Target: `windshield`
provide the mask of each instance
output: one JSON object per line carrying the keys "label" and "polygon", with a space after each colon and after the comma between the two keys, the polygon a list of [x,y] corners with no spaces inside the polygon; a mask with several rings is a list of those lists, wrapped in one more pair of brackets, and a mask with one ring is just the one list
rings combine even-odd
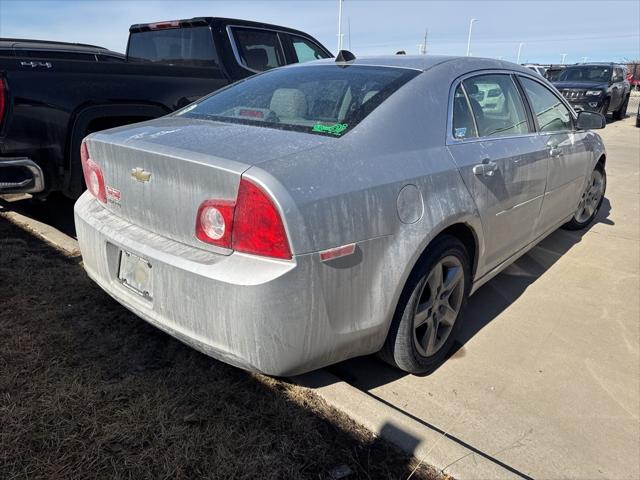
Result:
{"label": "windshield", "polygon": [[277,69],[254,76],[215,93],[176,113],[178,115],[235,123],[240,123],[333,136],[340,136],[346,133],[405,83],[420,73],[416,70],[397,68],[353,65],[347,67],[331,64],[328,65],[304,66]]}
{"label": "windshield", "polygon": [[558,77],[558,81],[572,81],[595,82],[607,82],[611,79],[612,69],[610,66],[577,66],[575,67],[569,67],[563,70]]}

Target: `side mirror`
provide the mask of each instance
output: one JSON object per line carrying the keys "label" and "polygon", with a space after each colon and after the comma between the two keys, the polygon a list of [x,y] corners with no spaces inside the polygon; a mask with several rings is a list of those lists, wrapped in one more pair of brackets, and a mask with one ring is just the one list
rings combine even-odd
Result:
{"label": "side mirror", "polygon": [[605,117],[601,114],[596,112],[586,111],[580,111],[577,118],[576,127],[579,130],[584,130],[601,129],[606,126],[606,121]]}

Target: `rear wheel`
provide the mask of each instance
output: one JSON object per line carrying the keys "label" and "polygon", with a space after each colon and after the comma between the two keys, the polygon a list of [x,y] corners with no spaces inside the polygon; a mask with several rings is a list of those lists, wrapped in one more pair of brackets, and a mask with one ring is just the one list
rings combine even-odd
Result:
{"label": "rear wheel", "polygon": [[471,273],[468,254],[463,244],[453,236],[444,235],[434,241],[421,262],[417,265],[406,284],[400,299],[385,345],[381,353],[383,359],[394,366],[411,373],[429,373],[436,369],[445,358],[461,327],[460,313],[464,308],[470,287]]}
{"label": "rear wheel", "polygon": [[577,209],[572,219],[562,227],[571,230],[577,230],[585,228],[593,221],[597,214],[603,201],[606,188],[606,174],[603,166],[599,163],[592,173],[589,180],[585,186]]}

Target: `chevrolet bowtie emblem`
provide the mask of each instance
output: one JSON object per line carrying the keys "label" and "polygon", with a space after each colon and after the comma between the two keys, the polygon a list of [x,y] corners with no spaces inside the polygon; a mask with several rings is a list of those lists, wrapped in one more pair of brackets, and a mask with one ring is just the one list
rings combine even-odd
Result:
{"label": "chevrolet bowtie emblem", "polygon": [[143,183],[143,182],[147,182],[149,181],[151,176],[151,172],[146,171],[139,167],[137,167],[131,170],[131,177],[135,179],[137,181]]}

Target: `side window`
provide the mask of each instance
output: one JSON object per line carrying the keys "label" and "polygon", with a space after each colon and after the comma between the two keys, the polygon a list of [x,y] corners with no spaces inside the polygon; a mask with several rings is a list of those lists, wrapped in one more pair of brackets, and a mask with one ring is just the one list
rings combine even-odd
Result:
{"label": "side window", "polygon": [[233,34],[241,61],[246,67],[256,71],[263,71],[286,64],[285,59],[277,32],[265,30],[245,29],[233,29]]}
{"label": "side window", "polygon": [[474,121],[469,102],[465,94],[461,84],[456,89],[453,102],[453,111],[452,116],[453,120],[452,125],[452,134],[454,138],[458,140],[477,137],[477,134]]}
{"label": "side window", "polygon": [[489,74],[476,76],[463,81],[473,112],[478,130],[478,137],[493,137],[506,136],[525,133],[529,133],[529,127],[522,99],[510,75],[500,74]]}
{"label": "side window", "polygon": [[568,108],[563,104],[559,98],[548,89],[539,83],[524,77],[519,77],[528,98],[533,112],[537,119],[538,127],[541,132],[552,132],[572,130],[573,127],[571,114]]}
{"label": "side window", "polygon": [[298,36],[290,35],[291,41],[299,63],[320,59],[327,58],[327,54],[322,51],[319,47],[312,42],[304,38]]}

